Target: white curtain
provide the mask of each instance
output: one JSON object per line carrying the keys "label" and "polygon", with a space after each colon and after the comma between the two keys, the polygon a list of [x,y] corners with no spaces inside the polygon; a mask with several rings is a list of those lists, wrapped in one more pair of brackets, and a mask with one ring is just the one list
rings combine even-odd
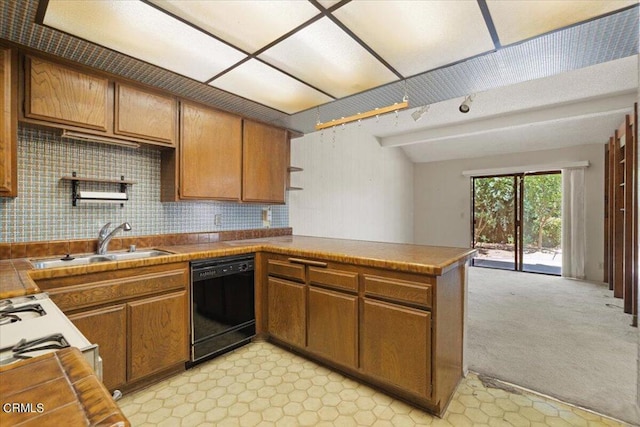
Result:
{"label": "white curtain", "polygon": [[562,169],[562,276],[583,279],[585,278],[586,229],[586,222],[585,217],[586,205],[584,185],[584,168]]}

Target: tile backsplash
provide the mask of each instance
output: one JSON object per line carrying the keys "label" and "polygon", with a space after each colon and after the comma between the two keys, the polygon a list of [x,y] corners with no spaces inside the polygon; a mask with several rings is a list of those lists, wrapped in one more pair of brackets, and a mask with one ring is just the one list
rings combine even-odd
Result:
{"label": "tile backsplash", "polygon": [[[95,238],[100,227],[109,221],[115,226],[127,220],[133,227],[128,236],[161,234],[253,229],[262,228],[262,208],[269,205],[244,204],[220,202],[188,202],[160,203],[160,151],[147,148],[134,149],[89,142],[61,139],[58,131],[32,128],[20,125],[18,135],[18,166],[19,194],[17,198],[0,198],[0,218],[2,222],[0,242],[6,243],[50,240]],[[72,207],[72,183],[61,179],[75,171],[79,177],[110,179],[118,179],[122,176],[134,182],[128,189],[129,200],[122,207],[118,204],[82,204]],[[288,227],[289,218],[287,205],[272,205],[272,227]],[[81,190],[119,191],[118,183],[80,183]],[[214,219],[217,214],[221,215],[220,225],[215,224]]]}

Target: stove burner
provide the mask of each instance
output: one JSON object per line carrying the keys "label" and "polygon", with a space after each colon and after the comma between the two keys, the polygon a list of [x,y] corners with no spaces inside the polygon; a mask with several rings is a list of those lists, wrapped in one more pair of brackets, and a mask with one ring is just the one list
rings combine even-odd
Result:
{"label": "stove burner", "polygon": [[17,322],[22,320],[19,316],[12,314],[6,313],[2,313],[4,314],[0,314],[0,325],[3,325]]}
{"label": "stove burner", "polygon": [[0,309],[11,306],[41,299],[47,295],[42,293],[40,294],[30,295],[11,298],[4,299],[0,300]]}
{"label": "stove burner", "polygon": [[13,305],[9,305],[0,310],[0,325],[8,324],[16,322],[46,315],[46,312],[40,304],[34,303],[33,304],[29,304],[18,307],[14,307]]}
{"label": "stove burner", "polygon": [[55,350],[70,347],[70,345],[63,335],[59,333],[46,336],[28,341],[24,338],[14,345],[0,349],[0,352],[12,356],[2,362],[9,363],[16,360],[32,358],[35,355],[29,354],[46,350]]}

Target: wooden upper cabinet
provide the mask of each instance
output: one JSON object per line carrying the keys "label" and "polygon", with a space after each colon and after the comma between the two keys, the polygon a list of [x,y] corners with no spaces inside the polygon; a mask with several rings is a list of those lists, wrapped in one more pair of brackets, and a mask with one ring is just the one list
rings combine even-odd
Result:
{"label": "wooden upper cabinet", "polygon": [[116,92],[114,134],[152,140],[175,146],[177,122],[177,103],[176,98],[151,92],[131,86],[116,83]]}
{"label": "wooden upper cabinet", "polygon": [[109,83],[108,79],[94,75],[87,74],[64,66],[34,57],[26,57],[25,91],[25,117],[87,128],[106,132],[109,128]]}
{"label": "wooden upper cabinet", "polygon": [[17,62],[16,52],[6,48],[0,48],[0,100],[1,104],[0,117],[0,196],[4,196],[13,197],[17,196],[17,80],[16,66]]}
{"label": "wooden upper cabinet", "polygon": [[286,130],[251,121],[245,119],[243,130],[243,165],[242,200],[250,202],[285,203],[285,191],[287,175],[287,168],[289,164],[289,142]]}
{"label": "wooden upper cabinet", "polygon": [[202,106],[186,102],[181,102],[181,128],[180,173],[179,194],[181,199],[213,199],[239,201],[241,196],[242,152],[242,121],[240,117]]}

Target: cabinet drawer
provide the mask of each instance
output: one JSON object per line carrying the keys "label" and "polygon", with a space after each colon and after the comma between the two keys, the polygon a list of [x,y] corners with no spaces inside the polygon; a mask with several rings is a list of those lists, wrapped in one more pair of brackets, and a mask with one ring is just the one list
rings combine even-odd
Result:
{"label": "cabinet drawer", "polygon": [[297,264],[293,264],[288,262],[275,260],[268,260],[268,275],[275,276],[292,280],[304,283],[306,280],[305,269],[304,265]]}
{"label": "cabinet drawer", "polygon": [[430,284],[408,281],[392,278],[370,275],[364,275],[364,287],[365,295],[381,297],[403,302],[415,304],[426,307],[431,307],[432,301],[432,293]]}
{"label": "cabinet drawer", "polygon": [[[93,281],[87,278],[87,282],[74,285],[47,289],[51,299],[64,311],[79,309],[104,304],[121,301],[128,299],[176,289],[185,289],[188,283],[188,271],[185,267],[181,269],[163,270],[128,277],[112,278],[105,280]],[[81,280],[82,276],[77,276],[76,280]]]}
{"label": "cabinet drawer", "polygon": [[323,285],[325,286],[352,291],[357,292],[358,288],[358,273],[354,272],[337,270],[324,268],[310,267],[309,270],[309,280],[311,284]]}

